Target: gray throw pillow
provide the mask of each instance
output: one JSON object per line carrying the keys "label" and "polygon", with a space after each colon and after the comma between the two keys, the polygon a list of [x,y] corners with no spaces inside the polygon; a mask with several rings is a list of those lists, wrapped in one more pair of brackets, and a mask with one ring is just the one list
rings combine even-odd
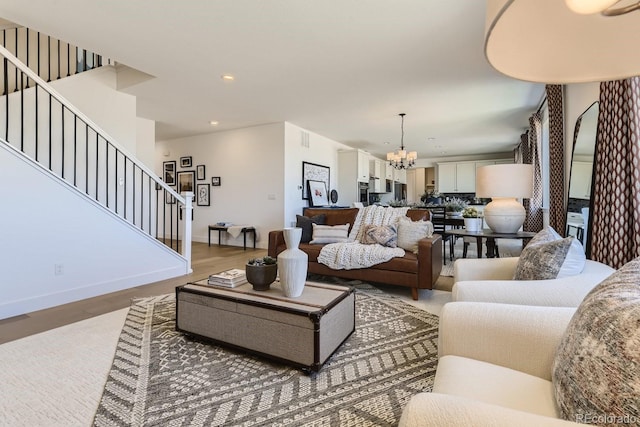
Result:
{"label": "gray throw pillow", "polygon": [[514,274],[513,280],[537,280],[556,279],[571,246],[573,237],[566,238],[532,245],[530,244],[523,249],[518,261]]}
{"label": "gray throw pillow", "polygon": [[367,244],[379,244],[383,246],[395,248],[397,247],[397,229],[395,225],[378,226],[372,225],[365,225],[360,243]]}
{"label": "gray throw pillow", "polygon": [[640,421],[640,257],[624,266],[595,287],[585,298],[570,321],[556,352],[552,370],[552,379],[557,404],[562,418],[576,422],[601,425],[637,425]]}
{"label": "gray throw pillow", "polygon": [[312,228],[312,224],[324,225],[326,220],[326,214],[320,214],[312,217],[308,217],[300,215],[296,215],[296,227],[301,228],[302,230],[301,243],[309,243],[312,238],[313,229]]}

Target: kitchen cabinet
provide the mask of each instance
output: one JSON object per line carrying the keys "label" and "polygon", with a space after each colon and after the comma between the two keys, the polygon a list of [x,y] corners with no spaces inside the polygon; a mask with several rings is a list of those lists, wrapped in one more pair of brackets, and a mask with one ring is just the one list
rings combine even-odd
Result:
{"label": "kitchen cabinet", "polygon": [[420,197],[424,194],[425,190],[425,168],[414,168],[408,170],[406,174],[407,178],[407,203],[415,203],[420,201]]}
{"label": "kitchen cabinet", "polygon": [[475,193],[475,177],[476,167],[475,162],[459,162],[455,163],[438,163],[438,189],[440,193]]}
{"label": "kitchen cabinet", "polygon": [[402,169],[398,170],[394,168],[394,181],[404,184],[408,183],[407,182],[407,171],[406,169]]}
{"label": "kitchen cabinet", "polygon": [[365,183],[369,186],[369,165],[370,155],[364,151],[358,150],[345,150],[343,151],[338,151],[338,191],[340,195],[341,204],[349,205],[354,202],[360,201],[360,183]]}
{"label": "kitchen cabinet", "polygon": [[385,178],[388,180],[393,181],[394,177],[393,175],[395,169],[388,163],[390,162],[385,162]]}
{"label": "kitchen cabinet", "polygon": [[576,161],[572,162],[571,181],[569,196],[570,198],[585,199],[590,199],[592,175],[593,164],[590,162],[583,162]]}
{"label": "kitchen cabinet", "polygon": [[384,174],[386,173],[386,168],[384,168],[384,165],[381,159],[372,159],[369,163],[369,171],[370,177],[374,178],[383,179],[385,178]]}

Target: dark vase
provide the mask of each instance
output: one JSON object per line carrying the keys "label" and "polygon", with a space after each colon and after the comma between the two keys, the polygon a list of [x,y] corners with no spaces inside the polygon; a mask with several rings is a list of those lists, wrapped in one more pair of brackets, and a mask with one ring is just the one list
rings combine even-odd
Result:
{"label": "dark vase", "polygon": [[259,291],[264,291],[269,289],[272,282],[274,282],[277,276],[277,264],[263,265],[252,265],[246,264],[246,273],[247,281],[253,285],[253,289]]}
{"label": "dark vase", "polygon": [[426,199],[426,203],[433,205],[441,205],[442,203],[442,198],[440,197],[427,197]]}

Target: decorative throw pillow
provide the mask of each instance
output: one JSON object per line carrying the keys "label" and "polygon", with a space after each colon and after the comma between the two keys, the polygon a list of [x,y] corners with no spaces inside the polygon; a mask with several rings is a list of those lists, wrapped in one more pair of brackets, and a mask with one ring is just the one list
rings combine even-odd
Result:
{"label": "decorative throw pillow", "polygon": [[585,298],[570,321],[556,352],[552,370],[552,379],[556,400],[561,416],[567,420],[600,425],[637,425],[640,413],[640,257],[624,266],[595,287]]}
{"label": "decorative throw pillow", "polygon": [[311,244],[316,244],[339,243],[348,241],[348,232],[350,224],[338,225],[333,226],[312,224],[312,228],[313,228]]}
{"label": "decorative throw pillow", "polygon": [[514,275],[513,280],[537,280],[552,279],[576,275],[582,272],[586,263],[586,257],[581,243],[573,237],[562,238],[552,227],[547,227],[536,234],[522,251]]}
{"label": "decorative throw pillow", "polygon": [[296,227],[302,228],[302,232],[301,243],[309,243],[312,238],[312,223],[323,225],[326,221],[326,214],[320,214],[312,217],[308,217],[299,215],[296,215]]}
{"label": "decorative throw pillow", "polygon": [[398,221],[398,227],[397,231],[398,237],[397,246],[403,249],[416,253],[418,252],[418,241],[426,237],[433,237],[433,224],[429,221],[412,221],[408,218],[402,216]]}
{"label": "decorative throw pillow", "polygon": [[370,225],[365,225],[360,243],[367,244],[379,244],[385,246],[394,248],[397,247],[397,230],[395,225],[380,226]]}
{"label": "decorative throw pillow", "polygon": [[564,262],[570,247],[573,236],[567,238],[544,243],[539,243],[532,246],[528,245],[523,249],[516,266],[513,279],[516,280],[536,280],[553,279],[557,278],[561,267]]}

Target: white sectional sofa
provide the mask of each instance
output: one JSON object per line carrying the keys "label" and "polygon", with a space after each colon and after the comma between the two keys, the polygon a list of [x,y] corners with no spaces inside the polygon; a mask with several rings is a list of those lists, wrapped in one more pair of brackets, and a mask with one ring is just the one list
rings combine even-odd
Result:
{"label": "white sectional sofa", "polygon": [[475,259],[457,259],[454,265],[454,284],[452,290],[452,301],[466,301],[489,302],[541,306],[572,307],[577,307],[592,288],[612,274],[615,270],[607,265],[591,260],[586,260],[585,267],[579,275],[547,280],[526,280],[516,281],[512,280],[519,257],[507,257],[507,258]]}

